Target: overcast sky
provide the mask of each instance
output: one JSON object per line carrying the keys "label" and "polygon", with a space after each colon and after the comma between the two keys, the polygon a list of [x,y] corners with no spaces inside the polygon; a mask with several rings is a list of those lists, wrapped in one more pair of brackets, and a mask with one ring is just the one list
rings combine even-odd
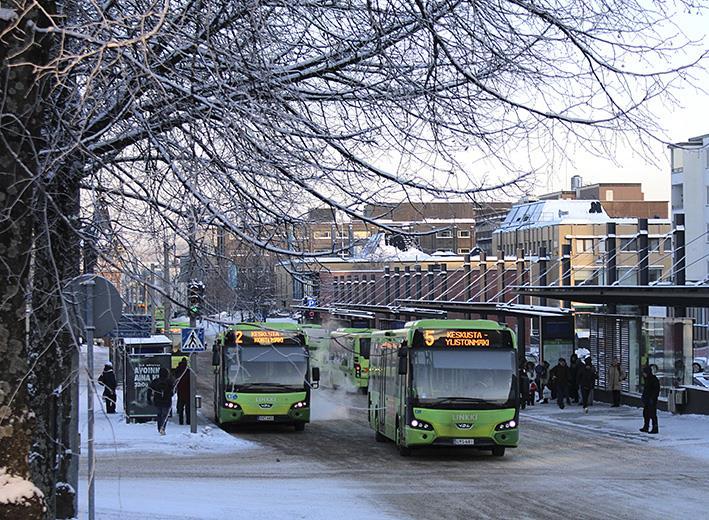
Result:
{"label": "overcast sky", "polygon": [[[670,171],[668,150],[662,144],[655,144],[652,149],[659,159],[650,162],[634,154],[629,148],[622,146],[617,149],[616,164],[611,161],[584,154],[576,157],[573,164],[567,161],[557,173],[549,176],[546,185],[540,178],[538,193],[562,189],[568,189],[571,176],[578,174],[582,176],[585,184],[600,182],[642,182],[646,198],[650,200],[669,200],[670,188]],[[667,138],[672,142],[684,141],[691,137],[709,134],[709,95],[687,86],[684,90],[675,94],[682,106],[678,109],[662,106],[654,108],[658,124],[664,128]],[[691,39],[702,40],[703,49],[709,49],[709,15],[684,14],[677,22]],[[696,70],[694,74],[703,88],[709,91],[709,70]]]}

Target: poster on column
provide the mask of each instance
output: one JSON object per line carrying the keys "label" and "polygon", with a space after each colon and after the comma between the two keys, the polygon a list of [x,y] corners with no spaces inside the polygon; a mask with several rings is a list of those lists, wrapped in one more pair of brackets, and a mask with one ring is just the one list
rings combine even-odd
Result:
{"label": "poster on column", "polygon": [[171,354],[128,354],[125,366],[124,403],[125,413],[128,419],[151,419],[157,417],[157,410],[148,400],[148,386],[150,382],[158,377],[161,368],[171,369]]}

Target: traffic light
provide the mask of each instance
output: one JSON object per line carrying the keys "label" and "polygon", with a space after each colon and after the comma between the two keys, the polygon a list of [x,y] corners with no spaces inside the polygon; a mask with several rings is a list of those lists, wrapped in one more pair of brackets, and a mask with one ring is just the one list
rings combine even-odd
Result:
{"label": "traffic light", "polygon": [[205,287],[202,281],[190,280],[188,287],[188,309],[190,317],[197,317],[201,315],[203,307]]}

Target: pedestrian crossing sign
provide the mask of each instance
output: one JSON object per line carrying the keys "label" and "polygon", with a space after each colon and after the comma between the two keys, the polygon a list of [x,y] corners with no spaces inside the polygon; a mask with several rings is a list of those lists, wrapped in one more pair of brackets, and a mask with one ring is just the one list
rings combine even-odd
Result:
{"label": "pedestrian crossing sign", "polygon": [[206,347],[204,339],[204,328],[182,328],[182,339],[181,352],[201,352],[206,350]]}

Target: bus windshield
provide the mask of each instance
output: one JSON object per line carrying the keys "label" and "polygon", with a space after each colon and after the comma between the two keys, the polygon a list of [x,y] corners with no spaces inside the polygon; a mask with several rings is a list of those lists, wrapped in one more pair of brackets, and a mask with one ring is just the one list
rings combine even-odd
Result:
{"label": "bus windshield", "polygon": [[447,406],[478,404],[493,406],[503,406],[514,398],[512,388],[515,365],[515,351],[510,349],[480,350],[413,349],[413,392],[420,404]]}
{"label": "bus windshield", "polygon": [[239,347],[235,346],[225,348],[225,381],[228,391],[235,391],[251,389],[268,389],[272,387],[290,390],[304,388],[307,369],[307,354],[304,348],[300,346],[284,346],[266,345],[262,346]]}

